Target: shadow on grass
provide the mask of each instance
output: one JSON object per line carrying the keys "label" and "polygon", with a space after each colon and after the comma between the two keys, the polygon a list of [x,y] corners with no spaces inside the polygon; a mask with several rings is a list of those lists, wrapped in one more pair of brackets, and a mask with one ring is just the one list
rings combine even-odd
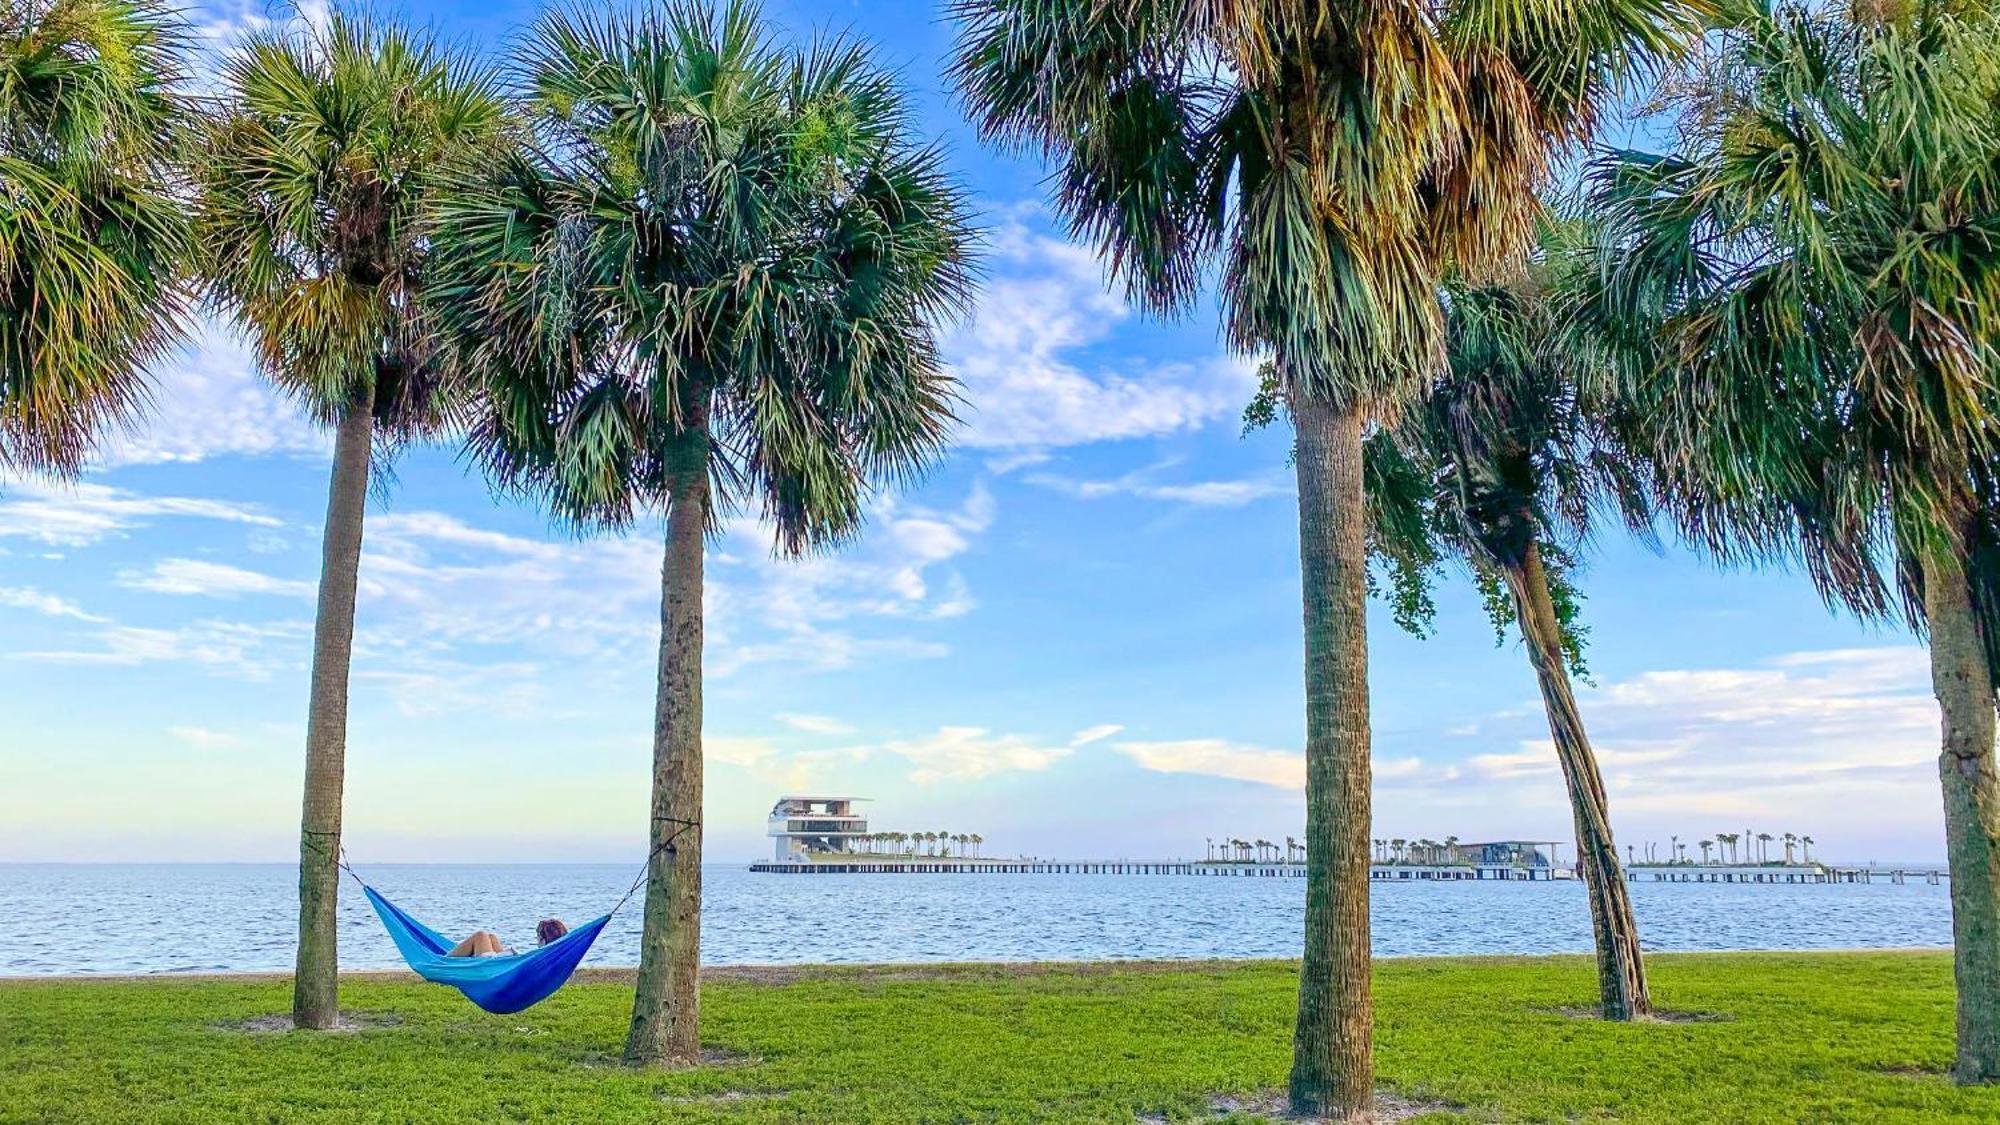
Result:
{"label": "shadow on grass", "polygon": [[664,1065],[641,1067],[628,1064],[621,1054],[604,1051],[587,1051],[574,1056],[577,1064],[587,1069],[609,1069],[629,1071],[635,1073],[687,1073],[720,1069],[746,1068],[760,1065],[766,1060],[759,1055],[724,1047],[703,1047],[698,1064]]}
{"label": "shadow on grass", "polygon": [[325,1034],[354,1034],[395,1027],[403,1023],[403,1015],[392,1012],[341,1010],[333,1027],[324,1029],[296,1029],[291,1013],[279,1013],[217,1022],[210,1025],[218,1030],[251,1035],[282,1035],[297,1031],[302,1035]]}
{"label": "shadow on grass", "polygon": [[[1648,1015],[1628,1022],[1636,1024],[1683,1024],[1725,1022],[1733,1022],[1736,1017],[1728,1013],[1714,1011],[1656,1009]],[[1536,1010],[1580,1020],[1603,1020],[1601,1009],[1594,1006],[1557,1006],[1540,1008]]]}
{"label": "shadow on grass", "polygon": [[[1266,1121],[1286,1122],[1292,1125],[1337,1125],[1332,1118],[1296,1115],[1290,1112],[1287,1092],[1280,1090],[1270,1090],[1249,1094],[1216,1095],[1209,1100],[1206,1114],[1191,1120],[1203,1123]],[[1445,1100],[1414,1097],[1384,1089],[1377,1091],[1371,1107],[1370,1125],[1386,1125],[1423,1120],[1461,1120],[1466,1107]],[[1176,1119],[1160,1114],[1142,1114],[1137,1117],[1138,1125],[1166,1125]]]}

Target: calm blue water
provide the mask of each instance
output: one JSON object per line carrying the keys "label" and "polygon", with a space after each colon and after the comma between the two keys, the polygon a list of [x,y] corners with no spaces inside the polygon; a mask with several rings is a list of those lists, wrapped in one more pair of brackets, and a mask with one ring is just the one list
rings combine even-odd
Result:
{"label": "calm blue water", "polygon": [[[716,865],[705,872],[703,961],[710,964],[1296,956],[1302,942],[1303,879],[1079,875],[911,875],[787,876]],[[0,865],[0,975],[283,970],[291,968],[296,906],[293,869],[283,865]],[[1950,941],[1947,888],[1915,883],[1829,886],[1633,885],[1633,893],[1646,945],[1659,950],[1695,950],[1942,946]],[[1592,941],[1580,886],[1560,883],[1379,884],[1373,887],[1374,941],[1380,955],[1587,952]],[[553,915],[575,922],[597,916],[618,899],[636,873],[632,866],[532,865],[508,866],[379,865],[362,872],[387,896],[447,934],[491,928],[512,944],[531,942],[535,920]],[[398,967],[398,957],[351,881],[342,888],[341,964],[350,968]],[[588,963],[626,966],[637,961],[638,911],[629,905],[600,939]]]}

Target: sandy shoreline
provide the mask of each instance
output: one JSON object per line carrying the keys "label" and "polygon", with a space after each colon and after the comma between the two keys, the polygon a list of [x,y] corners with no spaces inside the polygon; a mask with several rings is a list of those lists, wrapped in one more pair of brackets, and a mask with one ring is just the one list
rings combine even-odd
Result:
{"label": "sandy shoreline", "polygon": [[[801,981],[861,977],[876,981],[1009,977],[1062,973],[1083,975],[1123,972],[1181,972],[1230,969],[1256,965],[1291,965],[1295,960],[1266,958],[1202,958],[1126,960],[824,963],[773,965],[719,965],[702,967],[702,979],[720,983],[786,984]],[[290,971],[257,970],[253,971],[0,975],[0,987],[44,983],[127,983],[156,982],[262,983],[290,980]],[[1949,946],[1920,946],[1649,952],[1646,958],[1703,958],[1744,956],[1838,956],[1880,954],[1947,954]],[[1382,956],[1377,961],[1439,961],[1504,964],[1528,961],[1588,961],[1591,953],[1491,954]],[[636,979],[637,966],[606,966],[580,968],[573,979],[593,983],[630,984]],[[413,981],[420,978],[406,969],[341,970],[340,978],[352,981]]]}

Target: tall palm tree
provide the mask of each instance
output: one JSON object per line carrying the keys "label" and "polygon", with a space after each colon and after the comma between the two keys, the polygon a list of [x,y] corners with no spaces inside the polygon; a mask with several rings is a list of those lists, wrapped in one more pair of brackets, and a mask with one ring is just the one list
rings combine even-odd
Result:
{"label": "tall palm tree", "polygon": [[299,874],[300,915],[293,1018],[300,1027],[326,1028],[336,1019],[336,902],[354,601],[373,448],[432,433],[445,418],[452,386],[434,359],[430,327],[417,300],[429,254],[420,219],[442,180],[438,170],[490,143],[501,128],[502,106],[486,73],[416,32],[337,14],[324,27],[298,26],[250,35],[221,65],[222,95],[195,163],[197,223],[207,295],[251,337],[262,373],[335,433],[311,673]]}
{"label": "tall palm tree", "polygon": [[[1579,596],[1571,580],[1577,551],[1606,510],[1642,534],[1651,526],[1646,475],[1616,440],[1621,403],[1585,387],[1614,387],[1613,380],[1586,378],[1590,352],[1572,346],[1546,295],[1550,270],[1539,267],[1506,280],[1448,286],[1442,291],[1448,364],[1394,427],[1370,439],[1367,460],[1372,552],[1388,564],[1394,619],[1420,637],[1432,629],[1431,577],[1443,559],[1455,559],[1469,570],[1483,593],[1498,636],[1518,625],[1536,679],[1572,810],[1596,947],[1602,1011],[1606,1019],[1630,1020],[1647,1014],[1649,1000],[1636,920],[1614,838],[1604,781],[1570,679],[1585,672]],[[1551,228],[1548,241],[1559,250],[1562,232]]]}
{"label": "tall palm tree", "polygon": [[1810,864],[1812,861],[1810,853],[1810,848],[1814,842],[1813,838],[1808,835],[1800,836],[1800,840],[1803,850],[1803,862]]}
{"label": "tall palm tree", "polygon": [[448,202],[440,225],[446,269],[436,296],[494,408],[473,433],[473,447],[498,480],[541,498],[559,517],[583,525],[625,527],[643,513],[666,513],[648,881],[637,992],[625,1057],[641,1065],[696,1062],[701,871],[703,541],[722,513],[753,505],[775,529],[775,550],[794,556],[856,536],[873,483],[908,478],[937,454],[951,419],[952,385],[937,356],[935,325],[968,297],[970,234],[959,187],[946,175],[938,153],[912,137],[912,111],[898,81],[859,44],[836,36],[799,50],[774,40],[754,3],[683,0],[628,14],[557,12],[544,17],[519,49],[520,94],[533,124],[530,142]]}
{"label": "tall palm tree", "polygon": [[1990,421],[2000,406],[2000,245],[1989,235],[2000,207],[2000,89],[1994,5],[1976,2],[1920,5],[1731,5],[1700,71],[1680,87],[1681,150],[1670,155],[1623,153],[1596,170],[1602,244],[1580,275],[1579,320],[1616,334],[1636,389],[1650,394],[1661,459],[1690,533],[1729,558],[1799,558],[1828,602],[1871,616],[1898,611],[1928,636],[1933,683],[1943,717],[1939,766],[1950,858],[1957,996],[1957,1080],[2000,1082],[2000,768],[1995,762],[1995,685],[2000,673],[2000,435]]}
{"label": "tall palm tree", "polygon": [[1433,294],[1448,267],[1478,272],[1523,253],[1533,233],[1537,190],[1561,148],[1585,135],[1618,81],[1648,54],[1675,50],[1693,28],[1692,7],[1677,0],[1602,0],[1538,6],[1505,0],[1190,3],[1172,0],[953,0],[961,25],[956,77],[985,136],[1041,151],[1056,164],[1057,201],[1075,233],[1096,241],[1111,269],[1149,309],[1178,314],[1194,306],[1204,279],[1218,277],[1227,336],[1238,351],[1270,354],[1295,435],[1305,641],[1308,875],[1305,936],[1289,1098],[1295,1111],[1347,1116],[1365,1112],[1373,1092],[1368,903],[1370,772],[1365,617],[1367,563],[1362,448],[1366,426],[1438,363],[1441,324]]}
{"label": "tall palm tree", "polygon": [[74,474],[106,426],[131,420],[147,398],[147,369],[166,355],[181,335],[184,300],[180,280],[192,247],[174,168],[189,127],[189,107],[182,92],[186,29],[178,16],[149,0],[18,0],[0,7],[0,469]]}

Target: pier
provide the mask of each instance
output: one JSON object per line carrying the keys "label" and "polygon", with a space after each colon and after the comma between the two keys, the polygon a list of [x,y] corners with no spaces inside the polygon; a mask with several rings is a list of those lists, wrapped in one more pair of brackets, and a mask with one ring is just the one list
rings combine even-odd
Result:
{"label": "pier", "polygon": [[[792,874],[1055,874],[1068,875],[1166,875],[1224,877],[1303,878],[1307,869],[1304,862],[1274,862],[994,859],[942,859],[934,857],[889,857],[873,859],[856,856],[754,862],[749,869],[754,872]],[[1371,866],[1370,881],[1548,881],[1573,877],[1567,869],[1494,867],[1467,865],[1398,865]]]}
{"label": "pier", "polygon": [[[1222,877],[1303,878],[1307,871],[1304,862],[1274,862],[1008,859],[917,857],[870,857],[842,855],[750,863],[751,872],[789,874],[944,874],[1161,875]],[[1688,864],[1628,867],[1627,882],[1638,883],[1803,885],[1885,883],[1899,885],[1917,881],[1936,886],[1949,877],[1944,869],[1835,868],[1822,866],[1710,867]],[[1370,866],[1370,882],[1567,881],[1577,877],[1568,867],[1525,867],[1465,864],[1378,864]]]}
{"label": "pier", "polygon": [[1830,867],[1820,864],[1712,865],[1690,864],[1633,865],[1626,868],[1628,882],[1764,884],[1869,884],[1878,882],[1901,885],[1914,881],[1936,886],[1950,878],[1945,869],[1896,869],[1865,867]]}

